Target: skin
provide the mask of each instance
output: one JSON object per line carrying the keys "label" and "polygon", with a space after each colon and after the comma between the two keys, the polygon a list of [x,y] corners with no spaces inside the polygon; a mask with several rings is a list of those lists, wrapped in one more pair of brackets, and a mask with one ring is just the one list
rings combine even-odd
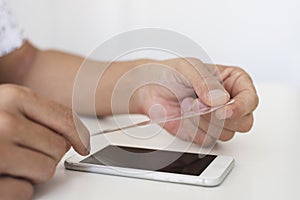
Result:
{"label": "skin", "polygon": [[[217,78],[211,75],[204,76],[207,78],[202,78],[198,76],[194,77],[191,76],[196,73],[192,73],[186,68],[191,65],[185,60],[174,59],[163,61],[163,63],[169,66],[176,66],[175,68],[179,73],[184,75],[191,82],[188,87],[184,84],[178,85],[179,91],[184,91],[177,95],[184,99],[192,101],[190,106],[197,105],[203,108],[203,104],[207,106],[215,106],[224,104],[230,100],[228,99],[234,99],[234,103],[227,106],[223,109],[218,110],[215,116],[219,119],[225,119],[224,126],[218,139],[222,141],[228,141],[234,136],[235,132],[248,132],[251,128],[253,124],[253,112],[258,104],[258,97],[251,77],[242,69],[238,67],[225,66],[221,65],[216,66],[220,74],[221,75]],[[203,144],[211,119],[211,115],[206,115],[202,117],[197,117],[185,120],[178,120],[166,123],[162,126],[172,134],[177,136],[185,140],[192,141],[199,144]],[[141,89],[143,92],[144,105],[142,109],[144,114],[149,115],[149,111],[152,105],[157,104],[163,105],[163,107],[167,108],[167,116],[175,115],[181,112],[182,104],[172,94],[158,86],[151,85]],[[210,89],[217,89],[224,90],[224,98],[213,101],[207,94]],[[213,67],[198,60],[193,58],[186,59],[191,63],[206,69]],[[193,94],[187,89],[191,86],[199,98],[189,98]],[[197,130],[187,131],[193,124]],[[203,83],[212,82],[209,88]],[[223,125],[223,123],[211,124],[215,126]],[[221,85],[217,79],[221,79],[224,85]]]}
{"label": "skin", "polygon": [[81,129],[80,136],[77,131],[74,121],[78,122],[70,109],[64,106],[34,93],[30,90],[20,86],[4,84],[0,86],[0,96],[6,96],[0,100],[0,157],[3,159],[0,165],[0,189],[1,199],[28,199],[32,196],[33,190],[33,185],[45,182],[53,176],[56,166],[62,157],[69,149],[71,145],[81,155],[89,155],[89,133],[82,123],[77,123],[77,128]]}
{"label": "skin", "polygon": [[[87,155],[89,151],[89,135],[88,131],[72,111],[72,93],[76,75],[84,59],[79,56],[56,51],[42,51],[34,47],[27,41],[21,48],[8,55],[0,58],[0,157],[2,161],[0,165],[0,189],[1,199],[32,199],[34,185],[45,182],[51,178],[59,161],[71,145],[80,155]],[[215,113],[216,117],[220,119],[225,119],[225,124],[219,139],[225,142],[233,137],[235,132],[244,132],[249,131],[253,123],[253,112],[258,104],[258,98],[252,81],[249,75],[240,68],[236,67],[217,65],[217,71],[221,72],[219,77],[215,76],[215,68],[194,58],[181,59],[181,58],[161,61],[145,59],[112,63],[110,67],[106,70],[96,90],[96,114],[102,116],[124,113],[136,113],[145,114],[152,117],[151,109],[155,105],[161,105],[165,110],[167,116],[180,113],[183,107],[200,107],[221,105],[234,98],[234,103]],[[122,76],[139,65],[146,65],[141,74],[154,74],[153,78],[165,81],[171,87],[176,86],[177,97],[167,89],[155,84],[146,85],[136,90],[132,95],[128,105],[121,102],[116,110],[112,111],[111,104],[115,85]],[[161,125],[169,132],[185,140],[190,140],[202,145],[212,115],[207,115],[200,118],[193,118],[183,123],[179,120]],[[182,128],[196,127],[196,134],[191,135],[187,132],[178,132],[181,123],[185,124]],[[89,61],[88,65],[91,69],[91,73],[98,67],[104,67],[102,62],[94,61]],[[87,114],[91,113],[88,103],[83,100],[80,113]],[[223,92],[220,98],[213,98],[208,92],[217,89]],[[121,91],[135,86],[133,81],[129,81]],[[116,94],[116,99],[124,99],[125,92]],[[163,77],[165,68],[160,66],[167,66],[170,71],[166,71],[167,76]],[[132,76],[129,80],[137,80],[142,78]],[[23,164],[19,165],[21,159]]]}

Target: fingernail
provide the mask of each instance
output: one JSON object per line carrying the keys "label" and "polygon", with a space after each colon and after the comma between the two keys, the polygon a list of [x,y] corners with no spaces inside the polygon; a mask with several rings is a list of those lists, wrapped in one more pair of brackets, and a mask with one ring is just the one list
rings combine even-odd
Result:
{"label": "fingernail", "polygon": [[219,89],[217,89],[209,91],[208,95],[207,96],[208,100],[212,103],[212,106],[220,105],[225,104],[228,98],[228,94],[223,90]]}

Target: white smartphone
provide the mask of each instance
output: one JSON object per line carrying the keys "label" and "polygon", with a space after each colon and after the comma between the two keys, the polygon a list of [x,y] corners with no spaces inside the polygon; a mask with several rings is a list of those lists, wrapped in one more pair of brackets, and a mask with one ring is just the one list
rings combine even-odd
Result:
{"label": "white smartphone", "polygon": [[112,145],[109,144],[104,146],[98,151],[89,156],[85,157],[74,155],[65,161],[65,168],[73,170],[123,176],[155,180],[205,186],[217,186],[222,182],[234,166],[234,160],[232,157],[219,155],[204,155],[184,152],[152,149],[147,148]]}

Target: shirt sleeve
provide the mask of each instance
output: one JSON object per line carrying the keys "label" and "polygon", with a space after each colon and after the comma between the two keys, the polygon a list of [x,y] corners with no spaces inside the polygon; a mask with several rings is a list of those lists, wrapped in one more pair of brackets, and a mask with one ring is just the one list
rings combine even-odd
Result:
{"label": "shirt sleeve", "polygon": [[20,47],[21,47],[25,40],[25,36],[23,31],[18,24],[16,19],[14,17],[11,12],[8,8],[6,3],[4,0],[0,0],[0,57],[1,57],[12,52]]}

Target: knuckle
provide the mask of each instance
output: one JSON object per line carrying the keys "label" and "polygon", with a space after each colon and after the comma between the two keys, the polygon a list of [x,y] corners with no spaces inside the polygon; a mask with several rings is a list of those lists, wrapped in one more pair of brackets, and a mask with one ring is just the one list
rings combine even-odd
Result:
{"label": "knuckle", "polygon": [[237,66],[235,66],[231,67],[235,70],[233,70],[236,77],[245,77],[245,79],[248,79],[252,84],[253,82],[253,81],[250,75],[242,68]]}
{"label": "knuckle", "polygon": [[0,90],[1,92],[1,96],[5,96],[5,98],[6,102],[10,103],[20,99],[24,94],[30,91],[28,88],[23,87],[11,84],[6,84],[2,86],[1,86]]}
{"label": "knuckle", "polygon": [[14,115],[8,112],[4,111],[0,111],[0,135],[12,134],[16,131],[14,131],[18,125],[18,121]]}
{"label": "knuckle", "polygon": [[50,158],[49,158],[43,162],[41,169],[43,169],[40,173],[38,177],[37,183],[43,183],[49,180],[53,177],[54,173],[55,173],[56,165],[57,164],[56,161]]}
{"label": "knuckle", "polygon": [[250,79],[252,81],[251,77],[250,76],[243,68],[236,66],[232,67],[233,69],[233,74],[237,77],[246,76],[246,78]]}
{"label": "knuckle", "polygon": [[232,66],[233,69],[237,72],[242,73],[246,73],[246,72],[242,67],[236,66]]}

